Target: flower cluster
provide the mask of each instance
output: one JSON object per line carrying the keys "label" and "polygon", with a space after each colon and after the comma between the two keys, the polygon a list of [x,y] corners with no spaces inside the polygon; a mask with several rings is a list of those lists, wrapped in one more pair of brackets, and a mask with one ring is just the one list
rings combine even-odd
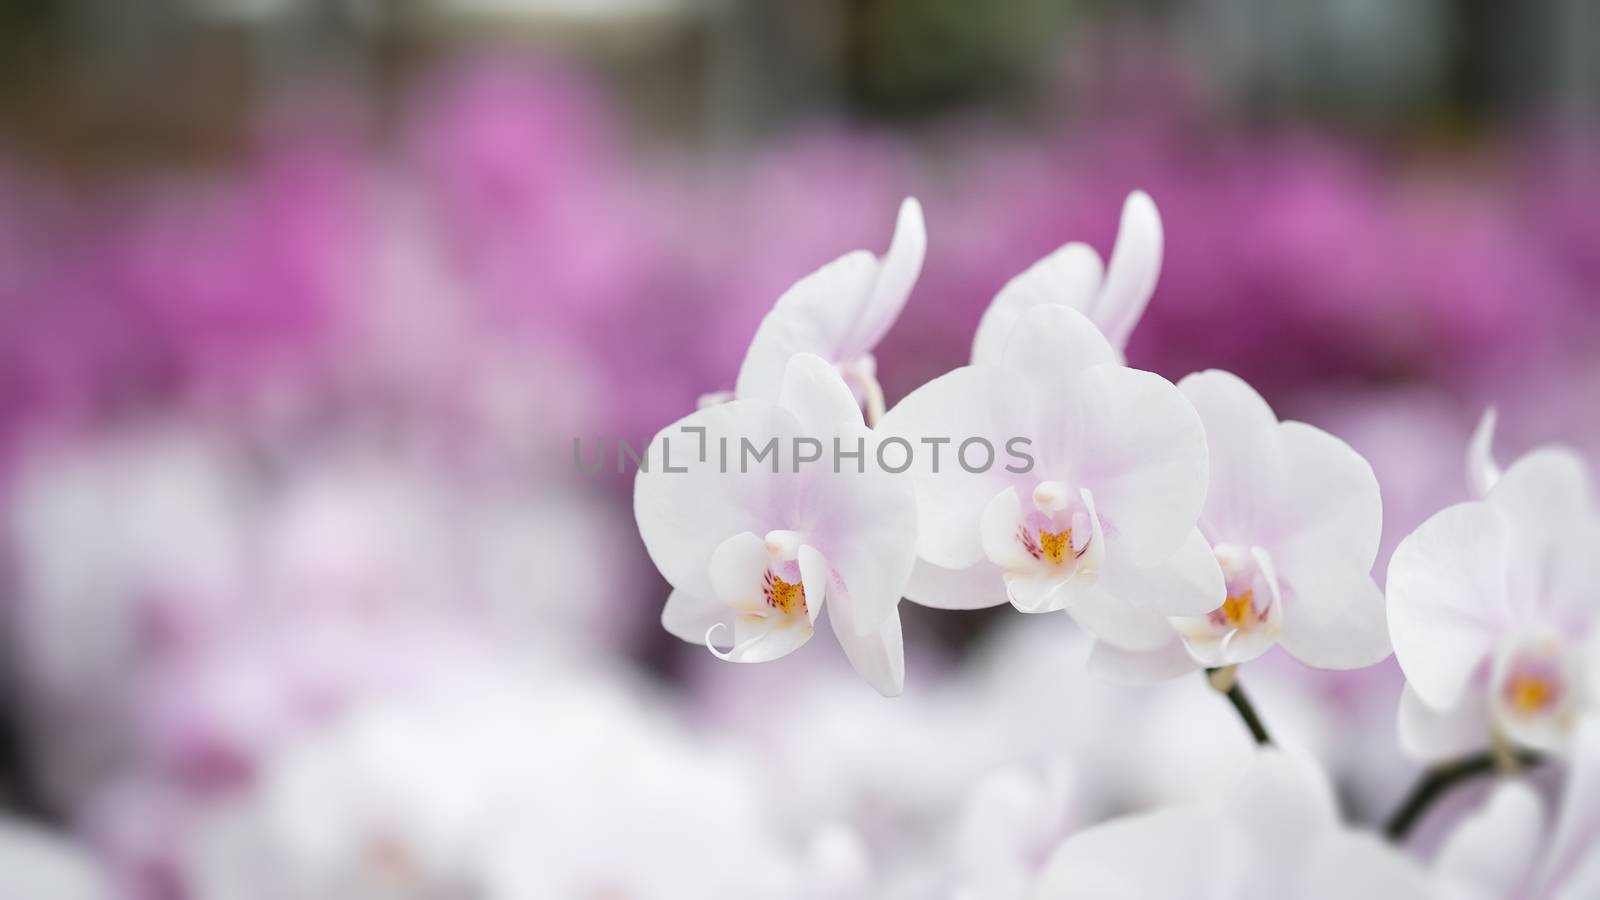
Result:
{"label": "flower cluster", "polygon": [[[1549,857],[1538,863],[1529,840],[1540,801],[1511,780],[1478,817],[1461,825],[1433,873],[1377,839],[1342,827],[1326,777],[1308,760],[1264,747],[1224,807],[1167,811],[1085,830],[1062,843],[1037,879],[1035,897],[1174,896],[1205,884],[1205,896],[1347,896],[1356,879],[1364,896],[1441,896],[1460,883],[1491,896],[1573,896],[1600,871],[1573,856],[1575,843],[1595,839],[1592,757],[1600,683],[1600,519],[1585,463],[1565,448],[1536,449],[1502,471],[1491,453],[1496,418],[1489,412],[1467,450],[1467,479],[1477,498],[1438,512],[1398,545],[1382,588],[1373,576],[1384,520],[1378,480],[1367,461],[1340,438],[1303,422],[1283,421],[1244,379],[1214,368],[1172,381],[1127,365],[1123,351],[1156,287],[1162,260],[1162,222],[1149,195],[1130,194],[1109,265],[1083,243],[1066,244],[1004,285],[979,322],[970,364],[938,376],[886,409],[873,352],[912,294],[927,244],[920,204],[906,199],[887,254],[851,253],[798,281],[759,325],[732,394],[703,397],[700,409],[658,435],[635,483],[635,517],[647,551],[673,590],[661,617],[667,631],[728,661],[769,663],[809,640],[825,602],[843,654],[873,688],[892,697],[905,689],[899,602],[963,610],[1009,603],[1022,613],[1066,613],[1093,643],[1086,667],[1109,678],[1147,683],[1202,669],[1239,711],[1259,745],[1273,740],[1239,684],[1237,668],[1278,647],[1306,666],[1334,670],[1367,668],[1395,654],[1407,680],[1397,722],[1403,747],[1423,759],[1462,758],[1435,771],[1389,825],[1400,838],[1448,781],[1491,766],[1511,773],[1548,755],[1576,755],[1568,802]],[[902,469],[730,471],[705,459],[671,471],[664,456],[674,430],[740,443],[772,436],[926,443],[972,434],[993,445],[1024,439],[1038,457],[1029,468],[946,466],[915,459]],[[1140,855],[1155,844],[1177,850],[1161,867],[1141,865]]]}

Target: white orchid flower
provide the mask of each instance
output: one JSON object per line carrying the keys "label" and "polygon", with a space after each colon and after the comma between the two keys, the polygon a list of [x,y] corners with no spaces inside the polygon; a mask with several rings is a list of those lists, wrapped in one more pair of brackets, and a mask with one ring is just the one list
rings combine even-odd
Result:
{"label": "white orchid flower", "polygon": [[1107,266],[1093,249],[1080,242],[1069,243],[1034,264],[1003,287],[982,316],[974,340],[972,359],[973,364],[999,364],[1013,327],[1030,308],[1051,304],[1068,306],[1086,315],[1102,332],[1119,355],[1123,352],[1156,287],[1162,260],[1163,234],[1159,214],[1152,199],[1142,191],[1133,191],[1125,201],[1115,248]]}
{"label": "white orchid flower", "polygon": [[[1432,516],[1398,545],[1388,569],[1389,625],[1397,659],[1407,678],[1399,719],[1401,744],[1416,757],[1435,758],[1479,749],[1493,737],[1537,750],[1562,751],[1580,715],[1595,705],[1596,618],[1600,610],[1600,531],[1588,469],[1576,455],[1561,447],[1539,449],[1521,458],[1496,479],[1484,476],[1484,498],[1451,506]],[[1473,455],[1488,461],[1486,439]]]}
{"label": "white orchid flower", "polygon": [[1534,788],[1519,779],[1500,784],[1481,810],[1457,825],[1446,840],[1434,863],[1435,871],[1454,896],[1469,900],[1578,900],[1600,896],[1600,855],[1593,851],[1600,842],[1600,726],[1590,723],[1579,728],[1558,814],[1553,823],[1546,822],[1546,805]]}
{"label": "white orchid flower", "polygon": [[[831,362],[811,354],[797,354],[790,363],[775,402],[747,398],[697,411],[655,437],[635,484],[635,516],[647,551],[673,589],[662,616],[666,630],[688,641],[707,644],[721,659],[755,663],[783,657],[807,641],[826,602],[833,630],[855,668],[882,694],[897,695],[903,687],[904,665],[898,603],[915,558],[916,518],[913,485],[872,464],[875,444],[852,394]],[[785,456],[799,439],[866,455],[858,464],[838,455],[805,466]],[[759,450],[775,438],[780,449],[771,462],[745,466],[739,452],[744,441]],[[725,463],[719,449],[731,447]],[[697,435],[705,438],[703,456]]]}
{"label": "white orchid flower", "polygon": [[[880,429],[885,441],[897,438],[918,447],[911,470],[919,498],[918,554],[925,565],[907,592],[910,599],[939,608],[974,608],[1009,601],[1024,612],[1067,610],[1086,630],[1122,649],[1140,651],[1163,646],[1172,636],[1166,615],[1204,615],[1224,602],[1223,577],[1196,525],[1206,493],[1207,455],[1203,426],[1192,405],[1175,386],[1155,374],[1120,366],[1116,352],[1083,313],[1051,304],[1029,311],[1018,322],[999,365],[968,366],[949,373],[913,392],[887,415]],[[996,457],[985,467],[984,441]]]}
{"label": "white orchid flower", "polygon": [[1090,897],[1111,900],[1181,897],[1193,900],[1243,900],[1269,897],[1284,900],[1341,900],[1349,897],[1406,900],[1439,896],[1427,873],[1401,852],[1370,835],[1349,830],[1340,823],[1333,791],[1322,772],[1311,762],[1274,750],[1261,750],[1227,803],[1219,807],[1176,808],[1114,821],[1082,831],[1060,845],[1033,897],[1044,900]]}
{"label": "white orchid flower", "polygon": [[1138,655],[1101,645],[1091,657],[1091,667],[1113,677],[1134,680],[1173,676],[1200,666],[1222,667],[1252,660],[1276,645],[1309,666],[1345,670],[1374,664],[1390,654],[1383,594],[1370,574],[1380,541],[1382,513],[1379,485],[1368,462],[1341,440],[1303,422],[1280,422],[1265,400],[1240,377],[1215,369],[1188,376],[1178,385],[1203,420],[1209,447],[1210,483],[1199,527],[1210,544],[1227,587],[1225,601],[1204,616],[1174,619],[1175,637],[1162,648]]}
{"label": "white orchid flower", "polygon": [[865,250],[853,251],[809,274],[786,291],[760,324],[738,372],[734,394],[739,399],[777,400],[789,359],[797,353],[816,354],[836,366],[858,402],[866,406],[869,422],[875,422],[883,413],[884,399],[876,378],[876,364],[872,351],[898,318],[921,270],[926,250],[926,233],[921,205],[915,198],[907,198],[900,207],[895,232],[888,251],[880,258]]}

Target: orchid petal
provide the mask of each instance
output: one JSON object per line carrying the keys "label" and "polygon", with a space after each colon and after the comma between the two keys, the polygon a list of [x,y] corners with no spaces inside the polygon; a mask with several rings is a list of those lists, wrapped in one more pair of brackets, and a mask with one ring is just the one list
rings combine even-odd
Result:
{"label": "orchid petal", "polygon": [[713,597],[698,597],[678,588],[670,593],[662,612],[661,622],[665,630],[681,640],[698,645],[703,644],[708,631],[720,625],[718,633],[731,642],[735,611]]}
{"label": "orchid petal", "polygon": [[777,404],[797,418],[808,436],[825,441],[833,437],[837,428],[850,425],[861,426],[863,422],[861,410],[850,390],[834,365],[812,353],[799,353],[791,357],[785,370]]}
{"label": "orchid petal", "polygon": [[[868,464],[861,470],[848,469],[816,480],[805,503],[811,543],[822,552],[853,600],[846,618],[862,636],[876,629],[898,604],[915,563],[918,534],[918,512],[914,486],[911,481]],[[838,429],[840,440],[861,441],[868,454],[873,453],[874,436],[862,426],[849,426]]]}
{"label": "orchid petal", "polygon": [[797,281],[781,297],[759,325],[739,371],[734,387],[737,398],[777,401],[788,360],[796,353],[814,353],[832,362],[844,362],[852,329],[875,289],[880,263],[870,252],[854,250]]}
{"label": "orchid petal", "polygon": [[773,558],[764,540],[750,531],[728,537],[713,553],[709,564],[712,589],[718,601],[731,609],[747,611],[764,609],[767,605],[763,591],[763,579]]}
{"label": "orchid petal", "polygon": [[984,559],[965,569],[947,569],[918,558],[905,591],[906,599],[926,607],[948,610],[966,610],[988,608],[1008,602],[1002,569]]}
{"label": "orchid petal", "polygon": [[[1038,900],[1073,900],[1091,897],[1100,900],[1145,900],[1152,898],[1182,897],[1191,900],[1231,900],[1248,861],[1233,843],[1238,835],[1214,812],[1195,809],[1172,809],[1114,820],[1076,833],[1060,846],[1042,874],[1034,897]],[[1160,848],[1160,865],[1151,864],[1153,848]]]}
{"label": "orchid petal", "polygon": [[1049,304],[1066,306],[1088,314],[1103,279],[1103,266],[1097,252],[1082,243],[1069,243],[1040,260],[1007,283],[995,297],[981,318],[975,335],[972,352],[972,363],[976,365],[1000,364],[1005,347],[1019,319],[1031,308]]}
{"label": "orchid petal", "polygon": [[1412,687],[1408,685],[1403,689],[1398,710],[1397,727],[1399,743],[1407,754],[1418,759],[1441,760],[1477,751],[1489,740],[1491,724],[1486,699],[1482,692],[1467,692],[1456,706],[1445,710],[1437,710],[1425,704]]}
{"label": "orchid petal", "polygon": [[1317,839],[1338,825],[1337,805],[1332,785],[1314,761],[1295,753],[1269,749],[1258,752],[1233,792],[1228,805],[1229,817],[1240,829],[1254,861],[1252,880],[1268,896],[1280,896],[1291,893],[1302,879],[1320,843]]}
{"label": "orchid petal", "polygon": [[1123,650],[1137,652],[1154,650],[1162,647],[1173,638],[1173,630],[1165,616],[1134,605],[1110,593],[1103,586],[1075,584],[1067,582],[1058,598],[1064,598],[1066,611],[1078,624],[1098,640]]}
{"label": "orchid petal", "polygon": [[852,665],[873,688],[886,697],[898,696],[903,692],[905,671],[903,641],[900,618],[897,611],[892,610],[874,630],[861,635],[834,615],[842,604],[836,603],[831,606],[829,615],[835,635]]}
{"label": "orchid petal", "polygon": [[1544,809],[1540,798],[1527,784],[1509,780],[1497,788],[1483,808],[1465,819],[1454,829],[1435,858],[1435,871],[1455,889],[1471,891],[1473,896],[1487,899],[1520,896],[1543,842],[1545,826]]}
{"label": "orchid petal", "polygon": [[1484,413],[1470,440],[1467,455],[1467,480],[1474,499],[1484,499],[1501,477],[1502,472],[1493,455],[1493,443],[1497,422],[1497,410],[1491,406]]}
{"label": "orchid petal", "polygon": [[1183,643],[1174,632],[1171,640],[1156,649],[1144,651],[1129,651],[1101,641],[1095,641],[1085,666],[1092,673],[1107,680],[1124,683],[1140,684],[1170,679],[1194,672],[1199,666],[1185,648]]}
{"label": "orchid petal", "polygon": [[[725,436],[736,454],[741,440],[747,438],[758,448],[775,437],[782,443],[801,431],[794,417],[768,403],[741,400],[699,410],[659,433],[649,446],[645,463],[635,478],[634,511],[641,538],[651,559],[669,583],[698,597],[715,597],[709,577],[711,555],[727,536],[747,531],[763,535],[771,526],[770,511],[791,504],[799,489],[799,481],[786,472],[774,473],[761,464],[739,472],[731,460],[727,471],[719,464],[715,440]],[[700,439],[691,429],[705,428],[706,460],[699,459]]]}
{"label": "orchid petal", "polygon": [[1107,265],[1105,279],[1091,315],[1114,347],[1124,348],[1145,310],[1156,287],[1162,263],[1163,235],[1160,217],[1153,200],[1143,191],[1133,191],[1125,201],[1116,243]]}
{"label": "orchid petal", "polygon": [[802,545],[798,550],[797,562],[801,572],[802,584],[805,594],[808,619],[813,625],[827,599],[829,583],[833,580],[829,564],[822,553],[809,545]]}
{"label": "orchid petal", "polygon": [[1222,605],[1226,597],[1226,588],[1221,570],[1210,546],[1198,530],[1191,528],[1188,537],[1178,551],[1166,560],[1153,566],[1139,566],[1129,561],[1115,560],[1100,571],[1100,587],[1114,596],[1141,609],[1167,616],[1195,616],[1208,614]]}
{"label": "orchid petal", "polygon": [[1063,393],[1075,382],[1078,375],[1093,366],[1118,365],[1119,357],[1091,321],[1077,310],[1058,305],[1044,305],[1031,310],[1022,315],[1010,335],[1002,355],[1002,366],[1021,374],[1045,399]]}
{"label": "orchid petal", "polygon": [[1414,861],[1391,845],[1370,834],[1339,832],[1326,841],[1308,869],[1298,874],[1299,900],[1347,900],[1353,896],[1366,900],[1419,900],[1432,897],[1444,900],[1429,874]]}
{"label": "orchid petal", "polygon": [[1548,447],[1530,452],[1508,467],[1485,500],[1505,517],[1510,533],[1511,557],[1517,564],[1510,570],[1509,595],[1519,612],[1534,612],[1542,603],[1578,601],[1581,605],[1589,598],[1593,584],[1583,584],[1587,563],[1595,555],[1572,545],[1572,536],[1592,529],[1595,521],[1591,482],[1586,465],[1576,454],[1562,447]]}
{"label": "orchid petal", "polygon": [[715,625],[707,631],[703,641],[715,656],[725,661],[750,664],[769,662],[786,656],[805,644],[814,633],[809,621],[785,616],[771,616],[761,617],[741,613],[736,619],[733,629],[733,646],[727,651],[718,650],[715,644],[724,638],[723,625]]}
{"label": "orchid petal", "polygon": [[1045,460],[1068,460],[1080,487],[1092,490],[1108,538],[1119,545],[1123,554],[1144,566],[1159,563],[1181,549],[1199,518],[1205,500],[1208,478],[1208,456],[1203,426],[1193,406],[1174,385],[1154,373],[1099,364],[1079,373],[1068,393],[1069,410],[1059,421],[1067,427],[1041,436]]}
{"label": "orchid petal", "polygon": [[1018,539],[1018,529],[1022,527],[1024,515],[1021,501],[1014,487],[1009,487],[996,495],[985,507],[978,523],[984,552],[989,563],[1007,570],[1031,570],[1044,565],[1030,554]]}
{"label": "orchid petal", "polygon": [[1539,878],[1540,883],[1547,886],[1565,884],[1560,900],[1573,900],[1595,896],[1592,889],[1600,885],[1600,875],[1593,850],[1600,841],[1600,721],[1590,717],[1580,723],[1573,741],[1560,811],[1551,833]]}
{"label": "orchid petal", "polygon": [[1177,385],[1193,405],[1204,425],[1210,460],[1210,476],[1203,520],[1215,540],[1254,543],[1260,538],[1252,533],[1260,505],[1271,500],[1262,496],[1261,482],[1262,472],[1257,458],[1262,444],[1278,423],[1276,415],[1252,387],[1232,373],[1219,370],[1209,370],[1185,376]]}
{"label": "orchid petal", "polygon": [[[1318,668],[1340,670],[1363,668],[1378,663],[1392,653],[1383,592],[1369,575],[1350,573],[1335,583],[1317,582],[1309,592],[1296,589],[1284,609],[1278,643],[1287,652],[1303,663]],[[1331,620],[1320,622],[1303,613],[1306,597],[1326,591],[1341,593],[1342,610]]]}
{"label": "orchid petal", "polygon": [[1398,545],[1391,559],[1386,584],[1390,633],[1397,661],[1420,699],[1437,710],[1455,706],[1473,673],[1486,661],[1496,635],[1508,618],[1506,593],[1509,531],[1505,518],[1487,503],[1474,501],[1449,507],[1428,519]]}
{"label": "orchid petal", "polygon": [[[1261,485],[1274,493],[1258,502],[1269,510],[1262,525],[1268,530],[1255,540],[1270,548],[1284,577],[1303,583],[1339,577],[1345,572],[1369,573],[1377,554],[1382,530],[1382,506],[1379,484],[1369,463],[1341,439],[1302,422],[1284,422],[1273,432],[1270,443],[1285,462],[1281,466],[1256,457],[1263,470],[1284,476]],[[1313,607],[1309,612],[1314,619],[1326,620],[1338,612],[1337,604],[1331,608]]]}
{"label": "orchid petal", "polygon": [[1007,572],[1004,576],[1004,583],[1011,603],[1020,612],[1034,614],[1061,611],[1070,598],[1067,588],[1071,578],[1051,570],[1041,569],[1028,572]]}
{"label": "orchid petal", "polygon": [[[998,463],[982,473],[969,473],[959,466],[951,439],[986,438],[1001,452],[1009,439],[1033,433],[1034,401],[1030,390],[1012,373],[998,367],[974,366],[955,370],[916,389],[886,414],[877,431],[882,440],[903,439],[913,448],[913,460],[909,473],[915,482],[918,508],[917,549],[923,559],[950,569],[966,569],[984,558],[979,525],[984,508],[1015,478]],[[942,446],[925,442],[943,440]]]}
{"label": "orchid petal", "polygon": [[882,340],[902,311],[922,268],[926,252],[927,238],[922,208],[917,198],[909,197],[902,202],[890,246],[882,258],[878,274],[869,299],[841,349],[841,361],[869,352]]}

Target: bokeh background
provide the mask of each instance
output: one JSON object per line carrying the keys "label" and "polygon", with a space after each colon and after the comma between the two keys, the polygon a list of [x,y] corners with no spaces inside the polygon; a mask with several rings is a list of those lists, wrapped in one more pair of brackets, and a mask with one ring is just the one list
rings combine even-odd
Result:
{"label": "bokeh background", "polygon": [[[890,401],[965,360],[980,312],[1005,280],[1069,239],[1108,251],[1125,193],[1150,191],[1167,224],[1166,268],[1129,360],[1173,378],[1214,366],[1248,377],[1283,415],[1327,427],[1370,457],[1384,488],[1387,549],[1430,513],[1466,495],[1462,451],[1484,406],[1501,410],[1501,457],[1557,440],[1600,460],[1600,8],[1585,0],[1103,2],[1099,0],[162,0],[38,0],[0,4],[0,743],[0,879],[16,897],[242,898],[1018,897],[1061,836],[1107,816],[1217,794],[1243,768],[1248,736],[1199,677],[1148,689],[1096,684],[1080,668],[1085,647],[1066,618],[906,609],[907,694],[882,700],[821,639],[774,665],[735,667],[665,635],[657,621],[667,591],[636,538],[627,474],[576,472],[573,439],[640,442],[731,382],[755,325],[787,284],[851,248],[884,249],[901,196],[922,198],[931,242],[923,277],[877,358]],[[1377,821],[1417,771],[1395,747],[1396,670],[1317,674],[1274,654],[1244,675],[1275,733],[1325,762],[1354,821]]]}

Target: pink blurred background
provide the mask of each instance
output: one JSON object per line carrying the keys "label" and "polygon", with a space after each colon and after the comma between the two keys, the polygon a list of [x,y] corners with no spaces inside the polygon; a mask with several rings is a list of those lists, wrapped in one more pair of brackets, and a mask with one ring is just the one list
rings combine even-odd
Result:
{"label": "pink blurred background", "polygon": [[[978,316],[1004,281],[1069,239],[1108,250],[1123,196],[1138,187],[1155,197],[1168,235],[1162,280],[1128,358],[1169,377],[1218,366],[1248,377],[1280,412],[1330,429],[1370,457],[1384,489],[1386,549],[1438,507],[1466,497],[1462,450],[1485,405],[1500,409],[1502,453],[1561,440],[1600,463],[1600,76],[1594,62],[1600,15],[1583,1],[1347,3],[842,2],[698,3],[687,0],[376,2],[58,0],[0,11],[0,482],[5,486],[0,715],[0,850],[58,896],[158,898],[893,896],[1015,897],[1056,840],[1081,824],[1225,787],[1248,737],[1201,681],[1135,689],[1091,682],[1070,622],[906,607],[907,695],[883,701],[818,642],[770,667],[729,667],[659,629],[665,592],[632,527],[629,476],[574,471],[573,439],[641,442],[732,381],[755,324],[789,283],[849,249],[886,247],[897,202],[915,193],[927,210],[930,247],[922,279],[877,357],[889,401],[966,360]],[[1250,683],[1277,732],[1327,763],[1355,820],[1378,819],[1414,773],[1392,735],[1400,681],[1391,663],[1357,674],[1314,673],[1274,654]]]}

